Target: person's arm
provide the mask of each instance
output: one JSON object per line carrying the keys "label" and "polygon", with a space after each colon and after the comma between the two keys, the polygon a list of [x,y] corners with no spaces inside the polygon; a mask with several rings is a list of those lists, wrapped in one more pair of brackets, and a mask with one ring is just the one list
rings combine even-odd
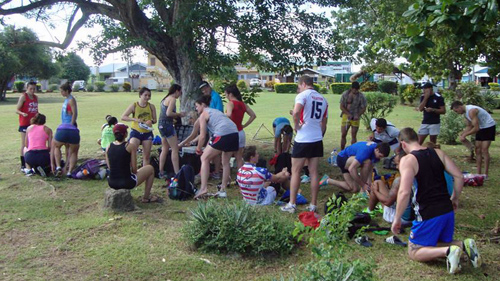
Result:
{"label": "person's arm", "polygon": [[256,118],[256,115],[254,111],[247,105],[245,105],[246,109],[246,113],[249,115],[249,119],[246,122],[242,127],[245,128],[251,124]]}
{"label": "person's arm", "polygon": [[77,103],[75,99],[76,98],[73,98],[69,100],[69,103],[71,107],[72,113],[71,124],[75,125],[76,123],[77,118],[78,114]]}
{"label": "person's arm", "polygon": [[363,101],[362,104],[361,108],[359,112],[359,115],[353,117],[354,120],[359,120],[361,116],[365,113],[367,106],[367,104],[366,99],[362,93],[357,93],[360,95],[361,95]]}
{"label": "person's arm", "polygon": [[158,123],[157,122],[157,114],[156,109],[154,105],[150,103],[151,109],[151,114],[152,114],[151,118],[152,118],[151,120],[152,124]]}
{"label": "person's arm", "polygon": [[167,110],[166,113],[167,117],[175,118],[178,117],[184,117],[185,115],[185,114],[181,112],[177,113],[173,111],[176,105],[176,99],[169,99],[169,100],[166,106],[167,106]]}
{"label": "person's arm", "polygon": [[423,97],[419,105],[418,109],[419,111],[423,111],[425,108],[427,102],[430,96],[428,93],[425,93],[423,96]]}
{"label": "person's arm", "polygon": [[139,122],[142,121],[137,118],[129,117],[131,116],[129,115],[134,113],[135,102],[128,107],[122,115],[121,118],[122,121],[126,121]]}
{"label": "person's arm", "polygon": [[480,130],[479,125],[478,110],[476,109],[472,109],[469,113],[469,115],[471,119],[471,121],[467,120],[467,126],[464,130],[461,135],[461,137],[465,138],[466,136],[475,134]]}
{"label": "person's arm", "polygon": [[232,112],[234,108],[234,103],[230,101],[228,101],[228,103],[226,105],[226,111],[225,115],[230,118],[232,114]]}
{"label": "person's arm", "polygon": [[350,117],[350,113],[344,105],[346,97],[345,98],[345,93],[343,93],[341,97],[340,104],[340,108],[341,112],[349,117]]}
{"label": "person's arm", "polygon": [[179,148],[183,147],[184,146],[197,137],[198,137],[199,129],[199,117],[195,122],[193,126],[193,129],[190,135],[179,144]]}
{"label": "person's arm", "polygon": [[23,94],[19,97],[16,109],[16,114],[20,115],[24,117],[28,116],[28,114],[24,112],[21,111],[23,105],[25,101],[25,95]]}
{"label": "person's arm", "polygon": [[[362,188],[366,185],[367,185],[367,183],[362,181],[360,176],[359,175],[357,170],[361,165],[361,163],[356,159],[354,159],[354,160],[351,164],[348,169],[349,173],[355,182]],[[372,164],[371,163],[371,160],[368,159],[364,161],[365,164]],[[369,161],[370,163],[367,162],[365,163],[365,161]]]}
{"label": "person's arm", "polygon": [[411,193],[411,189],[414,177],[418,171],[418,163],[416,159],[413,155],[407,155],[400,160],[400,169],[401,177],[398,194],[397,193],[396,213],[394,217],[391,229],[394,234],[399,234],[401,227],[401,219],[408,205]]}
{"label": "person's arm", "polygon": [[288,179],[290,175],[290,174],[287,170],[287,168],[282,168],[284,169],[280,172],[276,174],[272,174],[270,181],[273,182],[282,182]]}
{"label": "person's arm", "polygon": [[204,144],[206,135],[207,127],[208,113],[204,111],[200,116],[199,119],[199,125],[200,135],[198,141],[197,147],[196,148],[196,152],[197,154],[201,154],[202,152],[202,145]]}
{"label": "person's arm", "polygon": [[323,118],[321,122],[322,136],[324,136],[326,132],[327,128],[328,118],[327,112],[325,112],[325,116],[324,114]]}
{"label": "person's arm", "polygon": [[454,180],[454,190],[452,195],[450,199],[452,202],[455,211],[458,207],[458,200],[463,188],[463,177],[462,173],[458,167],[456,165],[453,160],[452,160],[441,150],[436,148],[436,152],[442,161],[446,171],[451,175],[453,176]]}
{"label": "person's arm", "polygon": [[303,106],[301,103],[296,103],[294,107],[293,114],[292,119],[293,117],[294,126],[294,130],[296,131],[300,130],[301,126],[303,125],[300,120],[300,113],[302,112]]}

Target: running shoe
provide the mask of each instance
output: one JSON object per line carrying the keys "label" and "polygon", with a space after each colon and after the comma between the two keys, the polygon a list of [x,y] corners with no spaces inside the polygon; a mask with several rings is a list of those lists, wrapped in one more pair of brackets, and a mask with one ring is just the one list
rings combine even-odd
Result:
{"label": "running shoe", "polygon": [[302,175],[304,176],[301,176],[301,183],[309,183],[310,181],[310,177],[306,175]]}
{"label": "running shoe", "polygon": [[455,245],[453,245],[449,247],[449,253],[446,258],[447,258],[447,271],[448,269],[450,274],[455,274],[461,268],[460,263],[460,258],[462,254],[462,249]]}
{"label": "running shoe", "polygon": [[281,207],[280,210],[284,212],[287,212],[292,214],[295,213],[296,209],[296,205],[289,203],[285,204],[287,205]]}
{"label": "running shoe", "polygon": [[464,250],[466,253],[474,268],[477,268],[481,266],[482,262],[481,257],[478,251],[475,241],[472,239],[468,238],[463,241],[464,246]]}
{"label": "running shoe", "polygon": [[61,167],[57,167],[55,171],[55,175],[56,177],[60,177],[62,173],[62,169]]}
{"label": "running shoe", "polygon": [[35,175],[35,172],[31,169],[27,169],[27,170],[25,174],[27,177],[31,177],[31,176]]}
{"label": "running shoe", "polygon": [[40,166],[37,166],[36,168],[39,174],[43,177],[47,177],[45,170]]}
{"label": "running shoe", "polygon": [[316,214],[317,210],[317,206],[315,205],[310,204],[306,209],[308,210],[306,211],[315,212]]}
{"label": "running shoe", "polygon": [[319,187],[327,186],[328,184],[328,182],[329,176],[325,174],[320,180],[319,183]]}

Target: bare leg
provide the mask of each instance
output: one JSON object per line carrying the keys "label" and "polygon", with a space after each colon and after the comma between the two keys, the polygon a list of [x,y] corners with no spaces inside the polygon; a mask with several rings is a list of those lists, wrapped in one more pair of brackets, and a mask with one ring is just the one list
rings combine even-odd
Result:
{"label": "bare leg", "polygon": [[200,189],[198,192],[197,196],[195,196],[195,200],[200,195],[207,193],[208,187],[208,181],[210,170],[210,162],[213,158],[221,153],[221,151],[215,149],[208,145],[203,152],[202,156],[201,157],[201,171],[200,169],[201,183]]}
{"label": "bare leg", "polygon": [[353,144],[357,142],[357,133],[359,129],[359,127],[355,127],[353,126],[351,130],[351,144]]}
{"label": "bare leg", "polygon": [[427,136],[428,135],[418,135],[418,141],[421,146],[424,142]]}
{"label": "bare leg", "polygon": [[341,149],[342,151],[345,147],[346,143],[346,139],[349,128],[349,125],[343,126],[341,124]]}
{"label": "bare leg", "polygon": [[318,171],[317,166],[318,168],[319,157],[314,157],[316,158],[309,158],[308,161],[309,172],[311,181],[310,180],[311,196],[311,204],[313,205],[317,205],[317,197],[319,189],[319,182]]}
{"label": "bare leg", "polygon": [[[167,138],[162,138],[162,149],[159,158],[159,170],[161,174],[164,170],[167,158],[168,153],[170,146]],[[173,151],[172,153],[172,159],[173,157]],[[178,171],[174,172],[177,173],[177,172]],[[177,144],[176,146],[178,147]],[[172,147],[173,149],[173,146]],[[175,170],[175,167],[174,168]]]}
{"label": "bare leg", "polygon": [[220,154],[219,154],[215,156],[212,161],[213,161],[215,168],[215,173],[219,174],[221,170],[221,158]]}
{"label": "bare leg", "polygon": [[[21,133],[21,141],[20,156],[23,157],[24,157],[24,147],[26,147],[26,133],[22,132]],[[22,162],[21,165],[23,164]]]}
{"label": "bare leg", "polygon": [[178,140],[176,135],[173,136],[167,139],[167,141],[171,148],[171,160],[173,165],[174,171],[177,174],[180,169],[179,157],[179,153]]}
{"label": "bare leg", "polygon": [[[485,168],[485,174],[488,175],[489,169],[490,158],[489,149],[491,142],[492,141],[476,141],[477,145],[481,147],[481,150],[482,158],[484,158]],[[481,172],[479,169],[478,173],[480,174]],[[479,168],[481,166],[478,166],[478,170]]]}
{"label": "bare leg", "polygon": [[69,173],[75,168],[78,158],[78,154],[80,145],[78,144],[72,144],[70,145],[68,150],[70,154],[69,162],[69,166],[67,170],[67,173]]}
{"label": "bare leg", "polygon": [[150,140],[144,140],[146,141],[142,141],[143,151],[143,166],[145,166],[149,165],[150,159],[151,150],[152,146],[152,141]]}
{"label": "bare leg", "polygon": [[290,189],[290,204],[296,204],[296,200],[298,191],[300,184],[300,173],[306,159],[304,158],[292,158],[292,171]]}
{"label": "bare leg", "polygon": [[61,167],[61,147],[64,144],[54,140],[53,143],[53,152],[54,156],[53,156],[55,161],[56,167]]}
{"label": "bare leg", "polygon": [[435,144],[437,144],[437,135],[430,135],[430,142],[431,142]]}
{"label": "bare leg", "polygon": [[341,181],[332,179],[328,179],[328,184],[336,186],[344,190],[345,191],[354,193],[358,191],[359,189],[356,182],[353,180],[349,173],[343,173],[343,176],[345,181]]}
{"label": "bare leg", "polygon": [[380,186],[385,185],[381,180],[377,180],[372,184],[371,189],[372,190],[369,194],[369,206],[368,204],[369,211],[371,211],[375,209],[375,207],[379,201],[378,197],[376,196],[376,192],[379,192],[380,188]]}
{"label": "bare leg", "polygon": [[[368,182],[369,177],[371,183],[371,178],[370,176],[373,170],[373,166],[369,160],[370,164],[366,163],[369,161],[367,161],[362,164],[360,174],[361,180],[364,182]],[[362,187],[364,192],[365,191],[367,190],[364,190],[364,187]]]}
{"label": "bare leg", "polygon": [[144,194],[143,199],[147,199],[146,200],[150,198],[150,193],[153,185],[154,179],[154,168],[150,165],[146,165],[148,166],[143,166],[142,168],[138,169],[136,176],[137,176],[137,185],[135,186],[138,186],[144,182],[145,182],[145,190]]}
{"label": "bare leg", "polygon": [[[239,149],[235,154],[235,156],[237,164],[237,169],[240,169],[243,165],[244,164],[243,157],[243,152],[244,148],[239,148]],[[223,162],[225,161],[223,160],[222,160]]]}
{"label": "bare leg", "polygon": [[221,191],[224,191],[227,186],[229,182],[230,172],[230,158],[232,154],[232,152],[222,152],[222,161],[223,173],[222,178]]}
{"label": "bare leg", "polygon": [[446,253],[450,245],[454,245],[458,246],[462,249],[462,241],[456,241],[456,240],[449,244],[443,243],[439,243],[438,247],[423,247],[415,249],[410,246],[408,248],[408,252],[410,259],[417,261],[424,262],[430,261],[439,258],[446,258]]}

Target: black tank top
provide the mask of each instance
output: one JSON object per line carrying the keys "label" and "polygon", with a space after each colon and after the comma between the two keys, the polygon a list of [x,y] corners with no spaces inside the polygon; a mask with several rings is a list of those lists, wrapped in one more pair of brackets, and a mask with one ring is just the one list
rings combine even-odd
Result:
{"label": "black tank top", "polygon": [[110,171],[109,178],[111,179],[130,178],[131,174],[131,165],[130,167],[131,159],[131,155],[126,149],[126,141],[123,144],[117,145],[110,143],[107,154],[110,167]]}
{"label": "black tank top", "polygon": [[415,177],[416,184],[413,185],[414,193],[412,201],[414,205],[415,216],[417,221],[427,220],[447,213],[453,210],[444,175],[445,168],[441,160],[434,149],[429,148],[416,151],[412,151],[411,154],[415,156],[418,162],[419,170]]}

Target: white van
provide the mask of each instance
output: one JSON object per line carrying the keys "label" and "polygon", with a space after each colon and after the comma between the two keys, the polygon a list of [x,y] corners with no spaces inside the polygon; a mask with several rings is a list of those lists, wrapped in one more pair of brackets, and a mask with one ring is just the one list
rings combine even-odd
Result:
{"label": "white van", "polygon": [[[77,80],[73,82],[72,89],[75,90],[80,90],[85,91],[85,81],[83,80]],[[75,89],[75,86],[78,86],[78,89]]]}

